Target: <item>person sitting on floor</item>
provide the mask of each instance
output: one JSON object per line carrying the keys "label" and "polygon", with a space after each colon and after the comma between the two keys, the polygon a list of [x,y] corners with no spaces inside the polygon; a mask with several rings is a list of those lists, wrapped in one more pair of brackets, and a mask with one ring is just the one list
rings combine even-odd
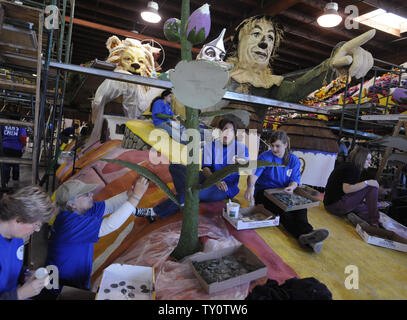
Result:
{"label": "person sitting on floor", "polygon": [[286,212],[276,205],[264,195],[264,190],[272,188],[284,188],[284,192],[291,195],[300,183],[301,176],[300,171],[300,162],[297,156],[290,152],[290,145],[289,138],[284,131],[276,131],[271,134],[269,143],[272,149],[261,154],[258,159],[285,165],[282,167],[265,167],[259,168],[252,174],[248,176],[247,183],[247,189],[244,196],[250,203],[254,200],[256,204],[263,204],[266,209],[280,216],[280,222],[285,229],[298,240],[301,245],[312,248],[318,254],[322,248],[322,243],[329,235],[328,229],[313,229],[307,218],[307,209],[303,209]]}
{"label": "person sitting on floor", "polygon": [[[60,289],[62,285],[67,285],[82,289],[89,290],[93,258],[93,246],[100,238],[116,230],[123,225],[130,215],[147,209],[136,207],[149,185],[147,178],[141,177],[135,182],[134,191],[124,192],[104,201],[94,202],[92,192],[98,184],[86,184],[79,180],[70,180],[61,185],[57,190],[55,195],[57,204],[61,210],[57,216],[52,226],[48,249],[47,264],[57,266],[59,271]],[[106,214],[112,214],[108,217],[104,218]]]}
{"label": "person sitting on floor", "polygon": [[37,186],[28,186],[18,190],[12,194],[4,194],[0,202],[0,300],[22,300],[31,298],[39,294],[49,281],[49,276],[42,279],[36,279],[34,273],[23,283],[24,274],[25,268],[23,268],[24,249],[24,240],[31,236],[35,232],[39,232],[43,223],[47,222],[52,219],[56,212],[56,207],[48,195]]}
{"label": "person sitting on floor", "polygon": [[[237,159],[248,160],[248,150],[246,145],[236,140],[236,126],[232,119],[222,119],[219,123],[218,127],[221,131],[221,137],[204,146],[203,151],[202,171],[200,171],[199,181],[202,183],[215,172],[231,164],[235,164]],[[200,201],[206,202],[217,201],[234,198],[239,192],[238,184],[239,182],[239,173],[232,173],[214,185],[206,189],[200,190],[199,197]],[[183,206],[185,198],[186,166],[179,164],[170,164],[169,169],[177,192],[176,196],[179,203]],[[137,216],[150,218],[156,216],[163,218],[173,214],[179,211],[179,207],[171,199],[167,199],[156,206],[150,211],[145,211]]]}
{"label": "person sitting on floor", "polygon": [[326,210],[331,213],[340,216],[347,216],[354,224],[366,222],[375,227],[379,226],[378,198],[379,190],[379,183],[373,179],[361,181],[361,173],[370,166],[372,158],[370,151],[366,147],[356,146],[353,151],[349,154],[347,161],[341,164],[333,170],[329,177],[325,188],[324,205]]}

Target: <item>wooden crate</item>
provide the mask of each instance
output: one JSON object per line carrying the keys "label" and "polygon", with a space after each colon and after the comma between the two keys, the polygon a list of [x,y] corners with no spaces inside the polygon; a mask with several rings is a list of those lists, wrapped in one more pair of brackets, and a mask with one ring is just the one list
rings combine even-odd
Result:
{"label": "wooden crate", "polygon": [[301,205],[299,205],[289,206],[285,204],[278,199],[274,196],[275,194],[284,193],[283,188],[268,189],[264,190],[264,193],[266,197],[283,210],[286,211],[292,211],[309,208],[317,206],[319,206],[319,202],[320,202],[317,197],[313,196],[308,192],[304,191],[301,187],[297,187],[294,192],[295,193],[299,195],[312,201],[313,202]]}

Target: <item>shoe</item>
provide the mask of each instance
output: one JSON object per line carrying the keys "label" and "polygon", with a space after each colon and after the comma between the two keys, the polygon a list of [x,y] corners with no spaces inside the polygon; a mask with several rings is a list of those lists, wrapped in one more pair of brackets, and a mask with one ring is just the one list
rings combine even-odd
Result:
{"label": "shoe", "polygon": [[154,208],[141,208],[137,207],[135,212],[134,215],[134,216],[139,217],[151,217],[155,216],[153,209]]}
{"label": "shoe", "polygon": [[314,243],[310,244],[310,246],[313,250],[315,253],[319,254],[321,252],[322,248],[323,242],[316,242],[318,243]]}
{"label": "shoe", "polygon": [[351,222],[353,226],[357,226],[358,224],[362,227],[368,225],[369,225],[366,221],[362,219],[354,213],[352,212],[351,212],[347,215],[347,219]]}
{"label": "shoe", "polygon": [[19,188],[19,180],[13,180],[13,188]]}
{"label": "shoe", "polygon": [[317,229],[310,232],[311,233],[301,235],[298,240],[301,244],[305,246],[315,244],[324,241],[329,235],[330,234],[328,229]]}
{"label": "shoe", "polygon": [[148,220],[150,224],[156,221],[155,217],[151,216],[147,216],[147,220]]}

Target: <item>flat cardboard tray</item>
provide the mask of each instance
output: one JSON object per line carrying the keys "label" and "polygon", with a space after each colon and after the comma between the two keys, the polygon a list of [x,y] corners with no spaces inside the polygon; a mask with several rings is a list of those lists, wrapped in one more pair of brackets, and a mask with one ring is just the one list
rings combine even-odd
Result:
{"label": "flat cardboard tray", "polygon": [[[212,294],[230,288],[267,276],[267,267],[252,251],[242,244],[243,245],[239,245],[218,250],[208,253],[196,256],[190,259],[189,263],[194,274],[197,278],[201,285],[208,294]],[[257,267],[256,270],[243,275],[225,280],[226,281],[216,282],[209,284],[204,280],[195,268],[192,263],[194,261],[199,262],[214,259],[219,259],[225,256],[233,255],[242,255],[246,257],[246,261]]]}
{"label": "flat cardboard tray", "polygon": [[294,192],[295,193],[308,199],[312,200],[313,202],[301,205],[289,206],[288,206],[273,196],[275,194],[280,193],[284,193],[283,188],[268,189],[264,190],[264,195],[270,200],[283,210],[286,211],[292,211],[319,206],[320,201],[319,200],[316,196],[314,196],[308,192],[302,189],[304,188],[297,187]]}
{"label": "flat cardboard tray", "polygon": [[238,230],[261,228],[274,226],[278,226],[280,217],[275,215],[271,212],[265,209],[263,205],[256,205],[256,206],[245,208],[240,208],[239,213],[239,219],[234,219],[228,216],[226,209],[223,209],[223,217],[233,226]]}
{"label": "flat cardboard tray", "polygon": [[358,224],[356,228],[357,233],[361,236],[364,241],[370,244],[391,249],[404,252],[407,252],[407,240],[398,235],[392,231],[377,228],[367,225],[362,227]]}
{"label": "flat cardboard tray", "polygon": [[[104,270],[100,285],[95,300],[154,300],[155,298],[154,268],[150,267],[130,265],[120,264],[115,263],[109,266]],[[121,291],[125,289],[125,293]]]}

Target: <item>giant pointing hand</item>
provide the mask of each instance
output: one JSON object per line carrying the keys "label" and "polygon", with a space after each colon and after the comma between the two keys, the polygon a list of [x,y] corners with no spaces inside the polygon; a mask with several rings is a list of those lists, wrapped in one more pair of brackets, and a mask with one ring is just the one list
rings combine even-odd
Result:
{"label": "giant pointing hand", "polygon": [[377,30],[373,29],[345,43],[335,54],[332,61],[332,66],[337,69],[341,71],[349,66],[349,75],[353,77],[354,76],[358,79],[366,75],[367,72],[372,68],[374,61],[371,53],[360,47],[374,37]]}

